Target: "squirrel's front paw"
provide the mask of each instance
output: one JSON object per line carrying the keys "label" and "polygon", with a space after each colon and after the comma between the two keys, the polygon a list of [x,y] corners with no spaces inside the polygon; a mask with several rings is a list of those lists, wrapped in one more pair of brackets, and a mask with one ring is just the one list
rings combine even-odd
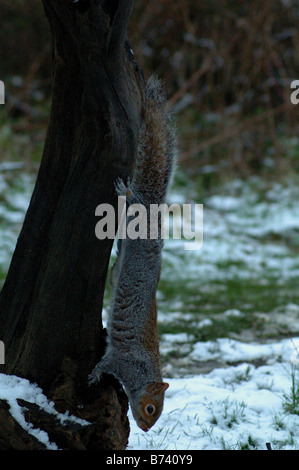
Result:
{"label": "squirrel's front paw", "polygon": [[127,180],[127,184],[125,184],[123,180],[120,178],[118,178],[115,183],[115,189],[118,195],[121,196],[129,197],[132,196],[132,191],[130,187],[130,181],[129,177]]}

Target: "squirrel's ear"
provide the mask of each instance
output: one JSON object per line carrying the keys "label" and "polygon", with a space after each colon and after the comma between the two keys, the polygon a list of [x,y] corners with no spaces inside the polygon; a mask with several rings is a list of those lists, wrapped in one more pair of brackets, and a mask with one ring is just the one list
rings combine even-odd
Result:
{"label": "squirrel's ear", "polygon": [[153,394],[153,395],[161,393],[165,391],[166,391],[169,386],[169,384],[168,383],[160,382],[155,382],[147,385],[146,390],[149,393]]}

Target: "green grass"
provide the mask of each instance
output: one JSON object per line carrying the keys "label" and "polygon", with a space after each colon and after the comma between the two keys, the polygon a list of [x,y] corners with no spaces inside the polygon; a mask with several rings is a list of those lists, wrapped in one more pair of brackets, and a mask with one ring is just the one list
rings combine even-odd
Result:
{"label": "green grass", "polygon": [[6,273],[6,269],[3,269],[0,265],[0,289],[1,289],[4,283],[6,277],[7,271]]}
{"label": "green grass", "polygon": [[[195,335],[195,340],[203,341],[227,336],[233,333],[238,333],[247,329],[252,329],[257,337],[264,338],[268,336],[265,327],[265,320],[257,314],[262,313],[268,314],[271,319],[271,312],[279,306],[284,306],[289,303],[299,304],[298,279],[290,279],[285,283],[281,283],[280,279],[270,277],[259,279],[228,279],[221,281],[214,281],[206,283],[177,280],[161,280],[159,286],[159,308],[168,320],[162,322],[159,327],[160,334],[184,332]],[[276,337],[291,334],[286,326],[277,324]],[[231,309],[237,309],[243,314],[239,316],[224,316],[223,312]],[[196,330],[196,323],[208,317],[213,322]],[[178,304],[181,312],[181,317],[172,319],[172,312]],[[184,320],[184,314],[188,315]]]}
{"label": "green grass", "polygon": [[236,448],[236,450],[255,450],[257,449],[258,441],[250,434],[243,440],[240,439],[237,443]]}
{"label": "green grass", "polygon": [[291,379],[291,389],[289,393],[284,395],[284,399],[283,406],[285,413],[291,414],[295,414],[299,416],[299,368],[295,366],[297,365],[292,364]]}

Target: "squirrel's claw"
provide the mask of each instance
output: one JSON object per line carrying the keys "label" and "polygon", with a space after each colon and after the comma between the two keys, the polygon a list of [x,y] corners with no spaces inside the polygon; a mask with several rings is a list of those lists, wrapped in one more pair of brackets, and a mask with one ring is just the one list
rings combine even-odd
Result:
{"label": "squirrel's claw", "polygon": [[97,371],[96,368],[95,368],[92,373],[88,376],[88,384],[89,386],[94,385],[100,382],[102,375],[102,371]]}
{"label": "squirrel's claw", "polygon": [[130,178],[127,179],[127,184],[125,184],[123,180],[120,178],[118,178],[115,183],[114,185],[116,191],[119,196],[126,196],[131,195],[130,184]]}

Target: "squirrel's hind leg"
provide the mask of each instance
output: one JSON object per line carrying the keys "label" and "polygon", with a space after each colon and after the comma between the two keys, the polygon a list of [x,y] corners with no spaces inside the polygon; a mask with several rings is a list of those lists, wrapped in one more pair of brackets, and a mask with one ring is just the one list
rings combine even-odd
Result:
{"label": "squirrel's hind leg", "polygon": [[98,383],[101,381],[102,375],[104,372],[101,368],[101,363],[98,363],[95,367],[91,373],[88,377],[88,385],[90,386]]}

